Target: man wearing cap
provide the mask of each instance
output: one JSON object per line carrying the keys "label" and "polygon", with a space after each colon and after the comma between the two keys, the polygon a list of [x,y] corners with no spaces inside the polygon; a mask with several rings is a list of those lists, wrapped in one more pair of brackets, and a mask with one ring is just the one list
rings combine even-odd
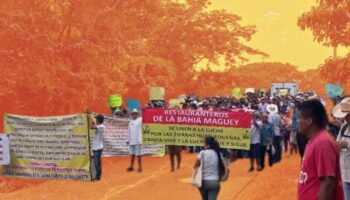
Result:
{"label": "man wearing cap", "polygon": [[343,184],[343,187],[345,200],[350,200],[350,97],[347,97],[334,107],[333,111],[333,115],[337,118],[344,118],[345,122],[342,126],[338,135],[336,144],[338,148],[340,151],[340,166]]}
{"label": "man wearing cap", "polygon": [[130,167],[126,170],[129,172],[134,171],[134,165],[135,157],[137,156],[139,168],[138,167],[138,172],[142,172],[142,165],[141,161],[142,153],[142,118],[139,117],[139,112],[137,109],[133,109],[130,114],[131,115],[131,119],[129,123],[129,133],[127,143],[128,146],[129,144],[131,160]]}
{"label": "man wearing cap", "polygon": [[89,120],[89,128],[92,129],[96,129],[96,133],[92,148],[93,152],[93,158],[94,164],[96,171],[96,176],[95,180],[97,180],[97,181],[101,179],[102,170],[101,163],[101,157],[103,149],[103,137],[105,129],[104,120],[104,116],[100,114],[96,116],[96,122],[93,118],[90,110],[88,108],[86,112]]}

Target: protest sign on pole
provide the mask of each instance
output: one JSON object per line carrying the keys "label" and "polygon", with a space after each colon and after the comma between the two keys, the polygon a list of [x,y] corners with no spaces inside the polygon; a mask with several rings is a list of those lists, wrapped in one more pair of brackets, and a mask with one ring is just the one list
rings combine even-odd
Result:
{"label": "protest sign on pole", "polygon": [[202,146],[204,137],[210,135],[216,138],[222,148],[241,149],[248,150],[250,147],[250,138],[251,114],[247,112],[235,112],[213,111],[178,110],[158,109],[146,109],[143,113],[143,140],[145,144],[183,145],[184,146]]}
{"label": "protest sign on pole", "polygon": [[9,140],[9,135],[7,134],[0,134],[0,165],[6,165],[10,164],[10,157]]}
{"label": "protest sign on pole", "polygon": [[184,95],[180,95],[178,98],[178,99],[181,105],[181,103],[186,103],[186,97],[188,96]]}
{"label": "protest sign on pole", "polygon": [[285,96],[289,94],[289,89],[283,88],[282,89],[278,89],[278,95],[281,96]]}
{"label": "protest sign on pole", "polygon": [[150,100],[164,100],[164,97],[165,91],[163,87],[151,87],[150,90],[150,94],[149,92],[150,98]]}
{"label": "protest sign on pole", "polygon": [[5,167],[5,175],[21,177],[55,179],[91,180],[90,169],[90,158],[88,133],[87,118],[85,114],[51,117],[36,117],[13,115],[4,115],[4,131],[10,135],[10,152],[11,164]]}
{"label": "protest sign on pole", "polygon": [[109,95],[108,98],[108,103],[109,107],[114,108],[116,108],[122,106],[122,96],[118,94],[113,94],[115,95]]}
{"label": "protest sign on pole", "polygon": [[[124,156],[129,155],[129,147],[127,143],[129,131],[128,133],[129,118],[117,118],[113,116],[105,116],[104,124],[105,126],[105,131],[103,137],[103,146],[104,146],[102,155],[107,157],[112,156]],[[165,145],[142,145],[142,151],[143,155],[161,156],[165,156]],[[90,142],[92,146],[94,139],[95,135],[95,131],[91,130],[90,133]]]}
{"label": "protest sign on pole", "polygon": [[238,99],[242,97],[240,88],[233,88],[232,92],[232,96]]}
{"label": "protest sign on pole", "polygon": [[128,111],[132,111],[134,109],[138,109],[136,110],[141,111],[141,106],[139,100],[135,99],[127,99],[126,101],[127,109]]}
{"label": "protest sign on pole", "polygon": [[326,91],[328,98],[333,99],[335,99],[342,96],[344,91],[342,87],[338,84],[335,84],[329,83],[327,84],[326,85]]}
{"label": "protest sign on pole", "polygon": [[245,94],[251,93],[255,93],[255,89],[253,88],[248,88],[245,90]]}
{"label": "protest sign on pole", "polygon": [[179,99],[170,99],[169,102],[169,108],[180,107],[181,107],[181,103],[180,103]]}

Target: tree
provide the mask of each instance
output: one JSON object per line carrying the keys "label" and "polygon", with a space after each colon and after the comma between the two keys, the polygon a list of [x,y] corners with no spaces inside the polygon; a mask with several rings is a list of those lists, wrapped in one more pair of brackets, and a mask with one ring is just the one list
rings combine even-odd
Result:
{"label": "tree", "polygon": [[346,46],[346,47],[350,45],[350,41],[349,37],[350,33],[350,4],[348,0],[318,0],[317,6],[312,7],[310,11],[304,13],[299,17],[298,21],[298,25],[304,30],[308,29],[312,31],[314,36],[314,40],[328,47],[333,47],[333,57],[336,58],[337,56],[337,47],[340,46]]}
{"label": "tree", "polygon": [[0,93],[0,112],[37,115],[54,115],[81,112],[88,106],[99,112],[108,112],[106,96],[112,93],[119,93],[126,97],[136,97],[144,103],[148,102],[148,88],[156,85],[165,87],[167,96],[172,97],[195,90],[198,86],[195,78],[197,73],[194,69],[194,65],[204,59],[210,62],[218,62],[219,57],[224,56],[227,65],[234,66],[237,61],[246,59],[245,55],[267,55],[245,44],[256,32],[255,26],[243,26],[239,24],[240,17],[222,10],[206,11],[209,0],[190,0],[183,2],[168,0],[108,0],[104,1],[96,0],[2,0],[0,11],[0,64],[1,68]]}
{"label": "tree", "polygon": [[319,71],[323,79],[330,83],[338,83],[342,85],[345,91],[345,92],[349,93],[350,83],[349,76],[350,78],[350,54],[348,54],[348,55],[342,58],[331,59],[327,59],[325,63],[325,64],[320,67]]}

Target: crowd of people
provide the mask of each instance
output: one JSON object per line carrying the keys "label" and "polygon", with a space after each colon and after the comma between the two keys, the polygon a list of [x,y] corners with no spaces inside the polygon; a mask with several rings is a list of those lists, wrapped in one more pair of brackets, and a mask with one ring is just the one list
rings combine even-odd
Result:
{"label": "crowd of people", "polygon": [[[331,114],[335,120],[330,124],[323,100],[313,93],[301,93],[295,96],[289,95],[280,96],[276,95],[272,96],[263,92],[259,93],[248,93],[240,98],[219,96],[200,98],[193,94],[184,96],[181,104],[170,107],[164,100],[153,101],[143,107],[143,109],[154,108],[165,108],[222,111],[237,111],[250,112],[252,116],[252,122],[250,134],[251,143],[249,152],[220,148],[219,143],[212,137],[206,137],[203,148],[188,147],[189,153],[199,152],[195,165],[195,170],[201,166],[203,181],[199,188],[203,199],[216,200],[220,190],[220,181],[225,174],[225,167],[224,157],[236,158],[239,152],[243,158],[246,154],[250,159],[250,167],[249,172],[264,170],[266,153],[269,167],[282,160],[283,151],[291,155],[299,153],[302,159],[301,170],[298,185],[298,198],[307,200],[312,199],[343,199],[350,200],[350,98],[339,99]],[[122,117],[130,117],[128,146],[130,147],[131,163],[127,171],[130,172],[134,170],[134,161],[137,156],[139,167],[137,172],[142,172],[141,156],[142,132],[142,120],[139,116],[140,110],[134,109],[130,112],[126,112],[119,109],[113,109],[113,114]],[[102,134],[94,140],[94,161],[97,173],[96,179],[99,180],[101,176],[101,153],[103,148],[102,137],[104,128],[102,115],[97,115],[95,123],[91,116],[91,112],[87,111],[90,117],[90,127],[97,129],[97,135]],[[181,163],[181,152],[186,148],[178,146],[168,146],[168,151],[171,163],[171,171],[175,171],[175,156],[177,159],[177,166],[179,170]]]}

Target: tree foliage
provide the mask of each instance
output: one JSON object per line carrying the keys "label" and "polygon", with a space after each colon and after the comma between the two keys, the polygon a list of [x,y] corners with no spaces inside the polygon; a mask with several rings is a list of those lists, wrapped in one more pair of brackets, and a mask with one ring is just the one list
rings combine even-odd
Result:
{"label": "tree foliage", "polygon": [[312,31],[314,36],[314,40],[328,47],[346,46],[350,46],[350,4],[348,0],[318,0],[317,5],[312,7],[310,11],[304,13],[299,17],[298,21],[298,25],[304,30],[308,29]]}
{"label": "tree foliage", "polygon": [[[139,98],[143,104],[148,101],[148,89],[152,86],[161,86],[166,88],[166,99],[174,98],[181,94],[192,92],[202,95],[231,94],[232,87],[261,87],[268,88],[272,81],[296,80],[303,86],[313,88],[314,84],[307,78],[318,75],[313,72],[299,72],[295,67],[286,64],[272,63],[253,64],[242,68],[235,68],[237,62],[247,60],[248,55],[268,56],[266,54],[245,44],[253,37],[256,30],[255,26],[240,26],[241,17],[223,10],[206,11],[209,1],[205,0],[188,0],[184,3],[168,0],[73,0],[2,0],[0,10],[0,76],[0,113],[12,113],[32,115],[56,115],[82,112],[88,106],[94,111],[108,113],[107,95],[115,93],[122,94],[124,98]],[[228,71],[216,72],[208,70],[200,72],[194,70],[195,65],[203,60],[218,64],[223,57]]]}

